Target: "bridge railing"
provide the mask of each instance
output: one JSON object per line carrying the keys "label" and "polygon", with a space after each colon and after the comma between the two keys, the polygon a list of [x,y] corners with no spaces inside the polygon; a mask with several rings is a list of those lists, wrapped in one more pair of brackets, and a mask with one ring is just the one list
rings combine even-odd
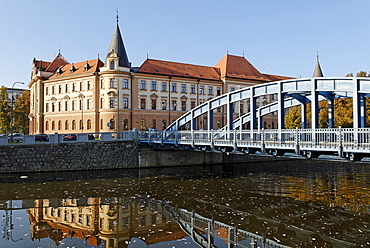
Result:
{"label": "bridge railing", "polygon": [[158,131],[153,131],[139,132],[141,141],[148,141],[149,143],[181,145],[189,145],[193,147],[203,147],[207,146],[211,148],[224,147],[230,147],[235,149],[239,147],[248,147],[262,149],[288,149],[297,151],[314,149],[315,150],[335,152],[338,151],[341,155],[344,148],[347,152],[355,152],[370,153],[370,128],[321,128],[317,129],[271,129],[249,130],[223,130],[222,134],[217,130],[202,130],[178,131],[172,132],[168,135]]}

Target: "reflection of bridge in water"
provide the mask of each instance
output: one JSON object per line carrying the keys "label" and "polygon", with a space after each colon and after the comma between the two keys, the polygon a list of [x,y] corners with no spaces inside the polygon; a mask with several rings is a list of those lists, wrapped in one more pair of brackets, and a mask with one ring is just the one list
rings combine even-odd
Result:
{"label": "reflection of bridge in water", "polygon": [[[366,128],[366,98],[370,96],[370,78],[309,78],[307,79],[296,79],[274,82],[253,86],[230,92],[210,100],[196,107],[176,120],[162,133],[148,132],[140,134],[140,141],[152,145],[163,146],[200,148],[202,149],[238,150],[250,153],[260,150],[276,155],[280,155],[287,151],[292,151],[310,158],[319,156],[321,154],[337,154],[342,157],[347,157],[352,161],[359,160],[366,156],[370,156],[370,129]],[[353,128],[335,128],[335,120],[334,116],[335,108],[334,99],[352,98],[353,106]],[[301,109],[301,123],[302,129],[293,130],[285,129],[284,117],[286,108],[299,105]],[[218,130],[214,130],[213,112],[221,108],[226,108],[226,125]],[[319,101],[326,101],[328,106],[328,128],[319,128]],[[263,116],[276,113],[278,129],[268,130],[263,128]],[[258,108],[256,102],[259,97],[265,97],[273,94],[277,100],[269,105]],[[234,110],[238,103],[249,104],[249,112],[234,119]],[[307,103],[311,103],[311,122],[307,118]],[[207,125],[197,126],[198,119],[207,120]]]}
{"label": "reflection of bridge in water", "polygon": [[[303,247],[349,247],[366,242],[366,238],[369,233],[366,226],[369,220],[366,216],[336,208],[323,207],[322,205],[306,202],[285,201],[273,204],[258,214],[259,210],[251,209],[247,211],[233,209],[223,205],[215,205],[204,201],[197,204],[211,204],[215,210],[229,212],[240,217],[245,224],[241,226],[215,220],[194,212],[172,206],[165,202],[148,197],[137,196],[120,198],[114,197],[106,198],[70,199],[52,199],[34,200],[33,207],[27,210],[31,225],[31,239],[51,238],[59,245],[64,238],[76,238],[86,240],[86,244],[99,245],[103,240],[106,247],[126,247],[135,238],[140,239],[148,245],[183,238],[188,235],[201,247],[209,248],[222,246],[243,248],[248,247],[290,247],[299,244]],[[14,209],[26,208],[17,201],[18,206]],[[181,233],[180,226],[185,233]],[[290,218],[289,224],[285,221]],[[174,221],[180,225],[174,225]],[[256,198],[257,204],[260,200]]]}

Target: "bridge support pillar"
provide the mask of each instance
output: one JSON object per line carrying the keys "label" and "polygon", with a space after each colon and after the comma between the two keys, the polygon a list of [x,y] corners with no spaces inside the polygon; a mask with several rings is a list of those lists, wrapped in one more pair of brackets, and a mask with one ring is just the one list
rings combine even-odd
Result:
{"label": "bridge support pillar", "polygon": [[334,99],[327,99],[328,105],[328,127],[330,128],[334,128]]}
{"label": "bridge support pillar", "polygon": [[302,129],[306,129],[307,123],[307,117],[306,113],[307,111],[307,107],[305,103],[301,103],[301,124],[302,122],[301,127]]}

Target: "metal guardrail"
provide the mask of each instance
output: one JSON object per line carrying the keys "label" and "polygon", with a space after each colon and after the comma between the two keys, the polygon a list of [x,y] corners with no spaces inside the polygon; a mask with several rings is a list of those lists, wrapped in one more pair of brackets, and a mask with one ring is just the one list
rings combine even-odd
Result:
{"label": "metal guardrail", "polygon": [[44,135],[22,135],[14,137],[13,142],[11,140],[8,136],[0,136],[0,146],[28,145],[54,144],[65,143],[91,142],[114,141],[137,140],[137,130],[129,130],[131,131],[117,132],[95,133],[86,133],[64,134],[57,134],[59,133]]}
{"label": "metal guardrail", "polygon": [[139,132],[138,141],[152,145],[166,145],[200,147],[212,149],[227,149],[242,150],[255,149],[263,151],[276,152],[287,150],[295,151],[298,154],[304,154],[307,152],[318,152],[323,153],[327,152],[334,153],[338,153],[341,157],[353,154],[370,154],[370,128],[323,128],[319,129],[278,129],[244,130],[225,131],[222,136],[218,131],[208,130],[176,131],[169,134],[156,131],[151,131]]}

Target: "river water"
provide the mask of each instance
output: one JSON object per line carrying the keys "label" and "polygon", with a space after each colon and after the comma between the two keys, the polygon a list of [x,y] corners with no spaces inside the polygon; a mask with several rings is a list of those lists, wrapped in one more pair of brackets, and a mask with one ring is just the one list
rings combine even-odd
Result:
{"label": "river water", "polygon": [[0,175],[0,194],[1,230],[0,247],[170,247],[276,247],[370,247],[370,164],[301,160],[291,161],[247,163],[232,165],[199,166],[132,170],[95,171],[58,173],[28,173],[13,175]]}

